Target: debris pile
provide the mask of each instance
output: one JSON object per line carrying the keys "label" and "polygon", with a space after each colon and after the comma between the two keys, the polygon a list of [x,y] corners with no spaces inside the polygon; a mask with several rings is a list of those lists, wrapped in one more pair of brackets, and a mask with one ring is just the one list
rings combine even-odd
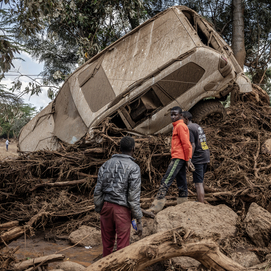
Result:
{"label": "debris pile", "polygon": [[[142,185],[141,208],[148,209],[159,187],[160,181],[167,168],[170,158],[170,135],[145,136],[123,130],[111,124],[108,120],[93,130],[93,134],[86,136],[76,145],[66,145],[61,141],[62,150],[56,151],[45,150],[32,153],[22,153],[18,159],[0,162],[0,224],[15,221],[19,222],[18,227],[26,227],[29,233],[36,229],[50,228],[55,235],[68,234],[84,225],[99,228],[99,216],[94,212],[93,195],[99,167],[114,154],[119,152],[119,142],[121,137],[128,134],[134,137],[136,144],[135,158],[141,169],[142,177]],[[239,216],[240,221],[244,220],[250,203],[254,202],[271,212],[271,156],[268,141],[271,137],[271,111],[266,98],[262,98],[257,91],[255,93],[244,95],[238,104],[227,109],[227,117],[222,121],[211,124],[201,124],[206,134],[211,154],[211,161],[205,176],[206,201],[215,205],[224,203],[234,210]],[[176,205],[177,187],[172,185],[167,196],[166,206]],[[6,266],[14,261],[13,252],[0,256],[0,264]],[[11,240],[6,241],[1,237],[9,231],[0,228],[0,247],[7,245]],[[189,174],[189,198],[195,198],[195,191]],[[242,226],[238,233],[241,238],[247,237]]]}
{"label": "debris pile", "polygon": [[224,122],[215,124],[217,125],[204,127],[206,133],[211,154],[211,161],[209,170],[206,175],[205,182],[207,186],[220,189],[224,192],[216,195],[216,200],[225,202],[236,211],[241,211],[244,215],[246,208],[246,203],[256,202],[261,206],[268,209],[271,197],[270,189],[271,181],[270,177],[271,169],[271,156],[264,147],[266,142],[271,138],[271,111],[269,106],[262,106],[250,102],[240,103],[236,106],[228,109],[228,116]]}

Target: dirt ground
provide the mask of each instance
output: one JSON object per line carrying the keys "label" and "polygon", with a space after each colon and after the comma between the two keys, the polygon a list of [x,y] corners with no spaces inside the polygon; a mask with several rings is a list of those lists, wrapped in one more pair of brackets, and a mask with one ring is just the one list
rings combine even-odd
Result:
{"label": "dirt ground", "polygon": [[5,144],[6,140],[1,139],[0,142],[0,160],[6,160],[13,159],[18,157],[17,148],[17,141],[11,140],[10,141],[9,148],[8,146],[8,151],[6,151],[6,146]]}

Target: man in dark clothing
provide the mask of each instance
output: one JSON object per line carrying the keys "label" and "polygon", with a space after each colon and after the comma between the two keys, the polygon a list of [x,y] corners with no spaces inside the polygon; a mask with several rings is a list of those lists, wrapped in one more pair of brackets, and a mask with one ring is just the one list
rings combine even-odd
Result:
{"label": "man in dark clothing", "polygon": [[206,140],[206,136],[202,128],[197,124],[192,122],[192,114],[186,111],[182,113],[183,118],[189,129],[190,135],[190,140],[192,147],[192,162],[196,170],[193,173],[193,181],[195,185],[197,193],[197,197],[198,201],[204,203],[204,187],[203,183],[204,179],[204,175],[206,171],[207,165],[210,161],[210,152]]}
{"label": "man in dark clothing", "polygon": [[101,222],[101,229],[103,248],[103,255],[104,257],[112,253],[115,241],[115,237],[117,234],[117,250],[121,249],[129,245],[131,222],[132,219],[137,219],[138,236],[142,236],[142,225],[141,221],[142,213],[140,206],[141,178],[140,168],[134,161],[133,154],[135,143],[133,138],[129,137],[123,137],[120,142],[120,149],[122,153],[113,155],[111,159],[104,163],[99,170],[97,182],[94,192],[94,197],[95,211],[101,214],[100,220]]}
{"label": "man in dark clothing", "polygon": [[188,191],[187,187],[186,174],[186,167],[190,168],[191,164],[192,148],[189,139],[189,131],[187,127],[182,119],[182,109],[177,106],[171,109],[171,118],[173,126],[173,129],[171,145],[171,161],[165,174],[163,178],[158,192],[156,198],[152,204],[150,210],[156,213],[162,210],[164,206],[166,201],[165,197],[168,189],[176,177],[179,192],[179,196],[177,199],[177,204],[187,201]]}

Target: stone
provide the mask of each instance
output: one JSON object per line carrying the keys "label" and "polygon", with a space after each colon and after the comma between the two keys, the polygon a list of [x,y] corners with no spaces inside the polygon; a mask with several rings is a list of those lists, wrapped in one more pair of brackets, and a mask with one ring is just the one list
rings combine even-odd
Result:
{"label": "stone", "polygon": [[91,247],[100,245],[101,243],[102,245],[101,233],[100,231],[93,227],[91,227],[83,225],[69,235],[69,240],[74,244],[78,243],[78,245],[83,246],[91,246]]}
{"label": "stone", "polygon": [[172,262],[183,270],[196,269],[196,271],[201,264],[200,262],[190,257],[174,257],[176,258],[172,258]]}
{"label": "stone", "polygon": [[65,271],[83,271],[87,268],[75,262],[67,261],[65,261],[60,263],[56,266],[57,269],[61,269]]}
{"label": "stone", "polygon": [[269,154],[271,154],[271,139],[267,139],[263,144],[261,148],[262,153]]}
{"label": "stone", "polygon": [[246,229],[246,231],[252,241],[255,245],[261,247],[267,247],[270,241],[271,223],[271,213],[270,213],[266,210],[255,203],[252,203],[249,208],[248,212],[244,221]]}
{"label": "stone", "polygon": [[230,256],[230,258],[241,265],[245,267],[251,267],[260,264],[260,262],[256,254],[253,252],[245,250],[240,250],[242,251],[232,253]]}
{"label": "stone", "polygon": [[220,241],[228,237],[234,236],[236,232],[236,225],[238,216],[234,211],[225,205],[214,206],[197,202],[188,201],[179,205],[169,207],[163,210],[156,215],[154,223],[154,233],[167,230],[182,226],[185,230],[189,230],[202,238],[207,238],[214,237]]}

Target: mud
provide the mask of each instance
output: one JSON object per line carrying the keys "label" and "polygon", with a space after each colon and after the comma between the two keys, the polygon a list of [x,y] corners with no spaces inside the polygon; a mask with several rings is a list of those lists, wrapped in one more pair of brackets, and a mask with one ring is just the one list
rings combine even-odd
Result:
{"label": "mud", "polygon": [[[90,265],[95,258],[99,258],[102,253],[102,245],[98,246],[87,249],[84,247],[77,246],[73,247],[71,243],[67,240],[51,240],[47,241],[45,240],[51,233],[40,231],[35,233],[35,236],[29,237],[25,237],[23,236],[9,244],[9,248],[15,248],[20,245],[20,249],[15,253],[16,259],[21,260],[32,259],[38,257],[52,254],[56,253],[65,255],[64,261],[70,261],[78,263],[86,267]],[[49,263],[49,270],[57,267],[57,263]],[[2,249],[4,253],[7,249]]]}

